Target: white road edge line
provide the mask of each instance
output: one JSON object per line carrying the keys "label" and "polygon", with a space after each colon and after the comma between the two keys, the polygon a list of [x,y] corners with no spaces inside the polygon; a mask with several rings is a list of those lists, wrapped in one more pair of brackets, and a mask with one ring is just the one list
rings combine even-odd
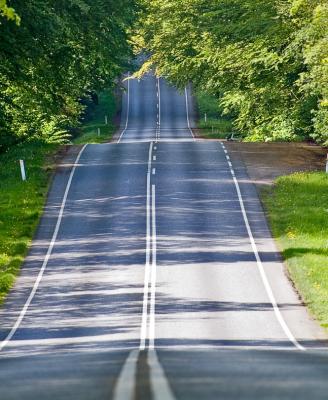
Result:
{"label": "white road edge line", "polygon": [[150,211],[151,182],[152,155],[153,147],[153,142],[151,142],[149,148],[148,168],[147,173],[147,188],[146,211],[146,261],[145,265],[144,288],[143,305],[141,329],[140,342],[139,348],[141,351],[145,349],[147,333],[148,307],[148,299],[150,276],[150,246],[151,242]]}
{"label": "white road edge line", "polygon": [[195,137],[190,125],[189,110],[188,92],[187,87],[186,86],[185,88],[185,92],[186,108],[187,120],[188,128],[193,138],[194,140],[195,138]]}
{"label": "white road edge line", "polygon": [[130,73],[128,73],[127,88],[127,109],[126,122],[125,127],[120,136],[117,143],[120,143],[122,138],[126,131],[128,127],[129,120],[130,104]]}
{"label": "white road edge line", "polygon": [[57,221],[54,232],[45,257],[41,268],[39,272],[36,280],[34,284],[31,292],[16,321],[14,325],[9,333],[5,339],[1,342],[0,347],[0,352],[4,349],[13,337],[14,336],[22,321],[37,291],[50,258],[56,241],[61,224],[68,195],[75,172],[82,154],[87,146],[88,145],[84,145],[80,151],[75,161],[68,180],[58,216]]}
{"label": "white road edge line", "polygon": [[[257,263],[258,268],[265,288],[273,308],[276,317],[279,323],[285,334],[288,338],[293,344],[296,348],[302,351],[307,351],[297,340],[292,333],[284,319],[282,315],[276,300],[264,269],[252,231],[249,222],[244,203],[241,192],[240,187],[233,168],[229,166],[230,170],[236,189],[241,209],[248,234],[251,244]],[[225,151],[226,149],[223,143],[220,144]]]}

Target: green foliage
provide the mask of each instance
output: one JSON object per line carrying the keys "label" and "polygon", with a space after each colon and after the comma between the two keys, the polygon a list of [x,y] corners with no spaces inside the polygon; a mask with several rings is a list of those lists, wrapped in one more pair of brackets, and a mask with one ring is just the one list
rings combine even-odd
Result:
{"label": "green foliage", "polygon": [[8,19],[9,20],[15,21],[18,26],[20,23],[20,18],[12,7],[9,7],[6,0],[0,0],[0,16],[2,16]]}
{"label": "green foliage", "polygon": [[287,262],[290,274],[312,312],[320,320],[322,324],[328,327],[328,212],[327,208],[328,200],[328,175],[324,173],[298,173],[286,177],[282,177],[278,179],[274,188],[267,193],[264,197],[274,235],[277,239],[283,251],[283,255]]}
{"label": "green foliage", "polygon": [[226,114],[234,118],[235,127],[250,138],[270,141],[281,140],[292,140],[311,137],[322,143],[327,143],[328,38],[327,27],[328,23],[327,14],[328,0],[292,0],[283,2],[254,0],[155,0],[145,5],[146,10],[135,39],[137,48],[146,48],[152,55],[146,67],[154,65],[158,71],[180,87],[191,81],[197,89],[213,94]]}
{"label": "green foliage", "polygon": [[328,28],[328,1],[301,0],[293,1],[292,15],[299,27],[295,40],[301,49],[304,61],[307,69],[300,75],[298,83],[301,90],[308,95],[316,96],[318,100],[317,108],[312,110],[314,126],[313,138],[328,145]]}
{"label": "green foliage", "polygon": [[[115,130],[114,118],[117,112],[117,103],[113,89],[108,89],[101,92],[98,97],[98,104],[88,108],[88,114],[87,114],[84,122],[78,130],[78,134],[73,141],[74,144],[97,143],[101,143],[110,140]],[[105,117],[106,115],[108,124],[105,123]],[[100,130],[100,137],[98,134],[98,127]]]}
{"label": "green foliage", "polygon": [[195,94],[196,99],[199,113],[202,118],[206,115],[209,119],[217,119],[221,117],[222,113],[218,105],[217,100],[214,96],[207,93],[203,91],[197,91]]}
{"label": "green foliage", "polygon": [[[203,91],[197,91],[195,94],[199,116],[198,127],[201,131],[201,136],[209,138],[226,138],[230,134],[235,131],[232,125],[232,121],[224,116],[223,116],[216,97],[207,93]],[[204,119],[206,114],[206,120]]]}
{"label": "green foliage", "polygon": [[82,100],[89,96],[91,92],[113,86],[118,76],[127,68],[131,54],[128,32],[137,15],[138,9],[137,1],[123,0],[117,1],[65,0],[12,0],[11,3],[21,18],[20,27],[10,21],[4,21],[0,26],[0,151],[5,149],[13,143],[19,143],[32,137],[51,142],[66,142],[69,138],[68,133],[70,129],[77,126],[85,107]]}

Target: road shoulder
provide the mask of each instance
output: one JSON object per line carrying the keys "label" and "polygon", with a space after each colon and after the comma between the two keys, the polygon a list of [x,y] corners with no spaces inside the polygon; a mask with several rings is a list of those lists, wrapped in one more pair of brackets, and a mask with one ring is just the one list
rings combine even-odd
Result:
{"label": "road shoulder", "polygon": [[[309,198],[305,209],[297,209],[299,203],[295,199],[295,207],[292,213],[287,203],[278,205],[275,201],[268,201],[268,197],[276,196],[279,184],[275,183],[277,178],[295,173],[301,173],[296,175],[291,175],[291,183],[299,176],[301,181],[303,176],[302,172],[309,171],[311,176],[318,175],[318,171],[325,171],[326,148],[300,143],[279,143],[275,144],[261,143],[227,143],[234,165],[240,165],[244,164],[247,174],[241,178],[243,188],[254,186],[261,201],[266,220],[262,223],[267,225],[266,231],[275,238],[275,248],[278,248],[285,262],[285,274],[291,282],[300,300],[307,305],[311,319],[316,318],[318,322],[325,326],[325,316],[327,312],[322,315],[323,306],[320,300],[318,290],[322,291],[326,284],[322,281],[322,287],[316,287],[311,280],[316,275],[320,272],[315,264],[314,257],[318,257],[317,253],[313,256],[313,260],[304,258],[309,254],[298,254],[292,259],[288,259],[284,256],[291,245],[295,247],[300,243],[307,242],[311,245],[307,238],[309,233],[303,223],[306,218],[311,220],[311,215],[303,215],[303,222],[294,229],[299,232],[294,244],[286,239],[284,224],[280,222],[277,229],[277,221],[281,221],[283,214],[286,226],[292,226],[297,220],[292,216],[300,211],[311,214],[312,205],[318,208]],[[293,188],[286,186],[283,191],[292,190],[288,198],[292,198]],[[251,220],[254,213],[251,201],[249,205]],[[257,222],[254,218],[254,231],[258,231]],[[248,193],[245,197],[250,200],[252,195]],[[281,285],[277,284],[277,290],[281,292]],[[323,335],[318,328],[319,338]],[[261,232],[258,238],[265,237]],[[306,270],[301,274],[299,270]],[[316,228],[310,224],[314,230]],[[306,201],[306,192],[304,196]]]}

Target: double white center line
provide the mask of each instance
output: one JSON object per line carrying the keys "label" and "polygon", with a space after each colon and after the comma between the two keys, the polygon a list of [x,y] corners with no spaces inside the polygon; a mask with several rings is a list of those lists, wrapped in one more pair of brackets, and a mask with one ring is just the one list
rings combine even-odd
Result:
{"label": "double white center line", "polygon": [[[149,154],[147,176],[147,189],[146,212],[146,259],[145,270],[144,287],[143,308],[140,343],[140,351],[145,350],[146,346],[146,340],[149,339],[149,348],[154,349],[155,329],[155,307],[156,283],[157,244],[156,223],[156,186],[151,183],[153,148],[153,142],[150,143]],[[148,316],[149,302],[150,306],[149,314]]]}
{"label": "double white center line", "polygon": [[153,156],[153,151],[157,151],[157,147],[151,141],[149,149],[147,176],[146,220],[146,256],[144,282],[143,302],[141,328],[139,349],[131,351],[123,367],[114,390],[114,400],[134,400],[137,386],[137,368],[139,357],[141,353],[147,351],[147,361],[149,368],[149,384],[154,399],[174,400],[175,398],[157,356],[155,348],[155,317],[156,287],[157,253],[156,201],[156,186],[152,182],[151,178],[154,173],[154,168],[152,168],[152,160],[156,161],[156,156]]}

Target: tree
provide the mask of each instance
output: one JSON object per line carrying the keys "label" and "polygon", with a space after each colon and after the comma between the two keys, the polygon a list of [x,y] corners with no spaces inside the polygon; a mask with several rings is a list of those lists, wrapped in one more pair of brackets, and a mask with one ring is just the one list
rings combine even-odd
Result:
{"label": "tree", "polygon": [[115,79],[126,69],[132,54],[127,32],[137,16],[138,8],[138,1],[122,0],[118,1],[112,0],[103,1],[99,0],[46,0],[14,0],[13,5],[22,19],[20,27],[10,21],[0,25],[0,58],[0,114],[1,128],[0,145],[6,146],[10,137],[10,142],[35,137],[50,141],[65,139],[69,128],[77,125],[84,107],[80,100],[92,92],[114,84]]}
{"label": "tree", "polygon": [[184,86],[189,80],[198,88],[214,94],[224,111],[234,117],[236,127],[251,139],[272,140],[292,140],[310,136],[322,142],[327,141],[322,132],[327,130],[326,115],[324,110],[327,86],[326,75],[327,61],[327,0],[298,0],[282,2],[275,0],[193,0],[154,0],[148,4],[136,38],[136,43],[150,52],[151,56],[148,66],[154,65],[158,71],[179,86]]}
{"label": "tree", "polygon": [[312,135],[317,141],[328,144],[328,32],[327,28],[328,24],[328,1],[300,0],[292,1],[291,14],[298,28],[294,41],[299,47],[302,53],[303,59],[307,69],[300,75],[298,83],[301,91],[317,99],[317,107],[312,110],[312,118],[314,125],[314,131]]}

